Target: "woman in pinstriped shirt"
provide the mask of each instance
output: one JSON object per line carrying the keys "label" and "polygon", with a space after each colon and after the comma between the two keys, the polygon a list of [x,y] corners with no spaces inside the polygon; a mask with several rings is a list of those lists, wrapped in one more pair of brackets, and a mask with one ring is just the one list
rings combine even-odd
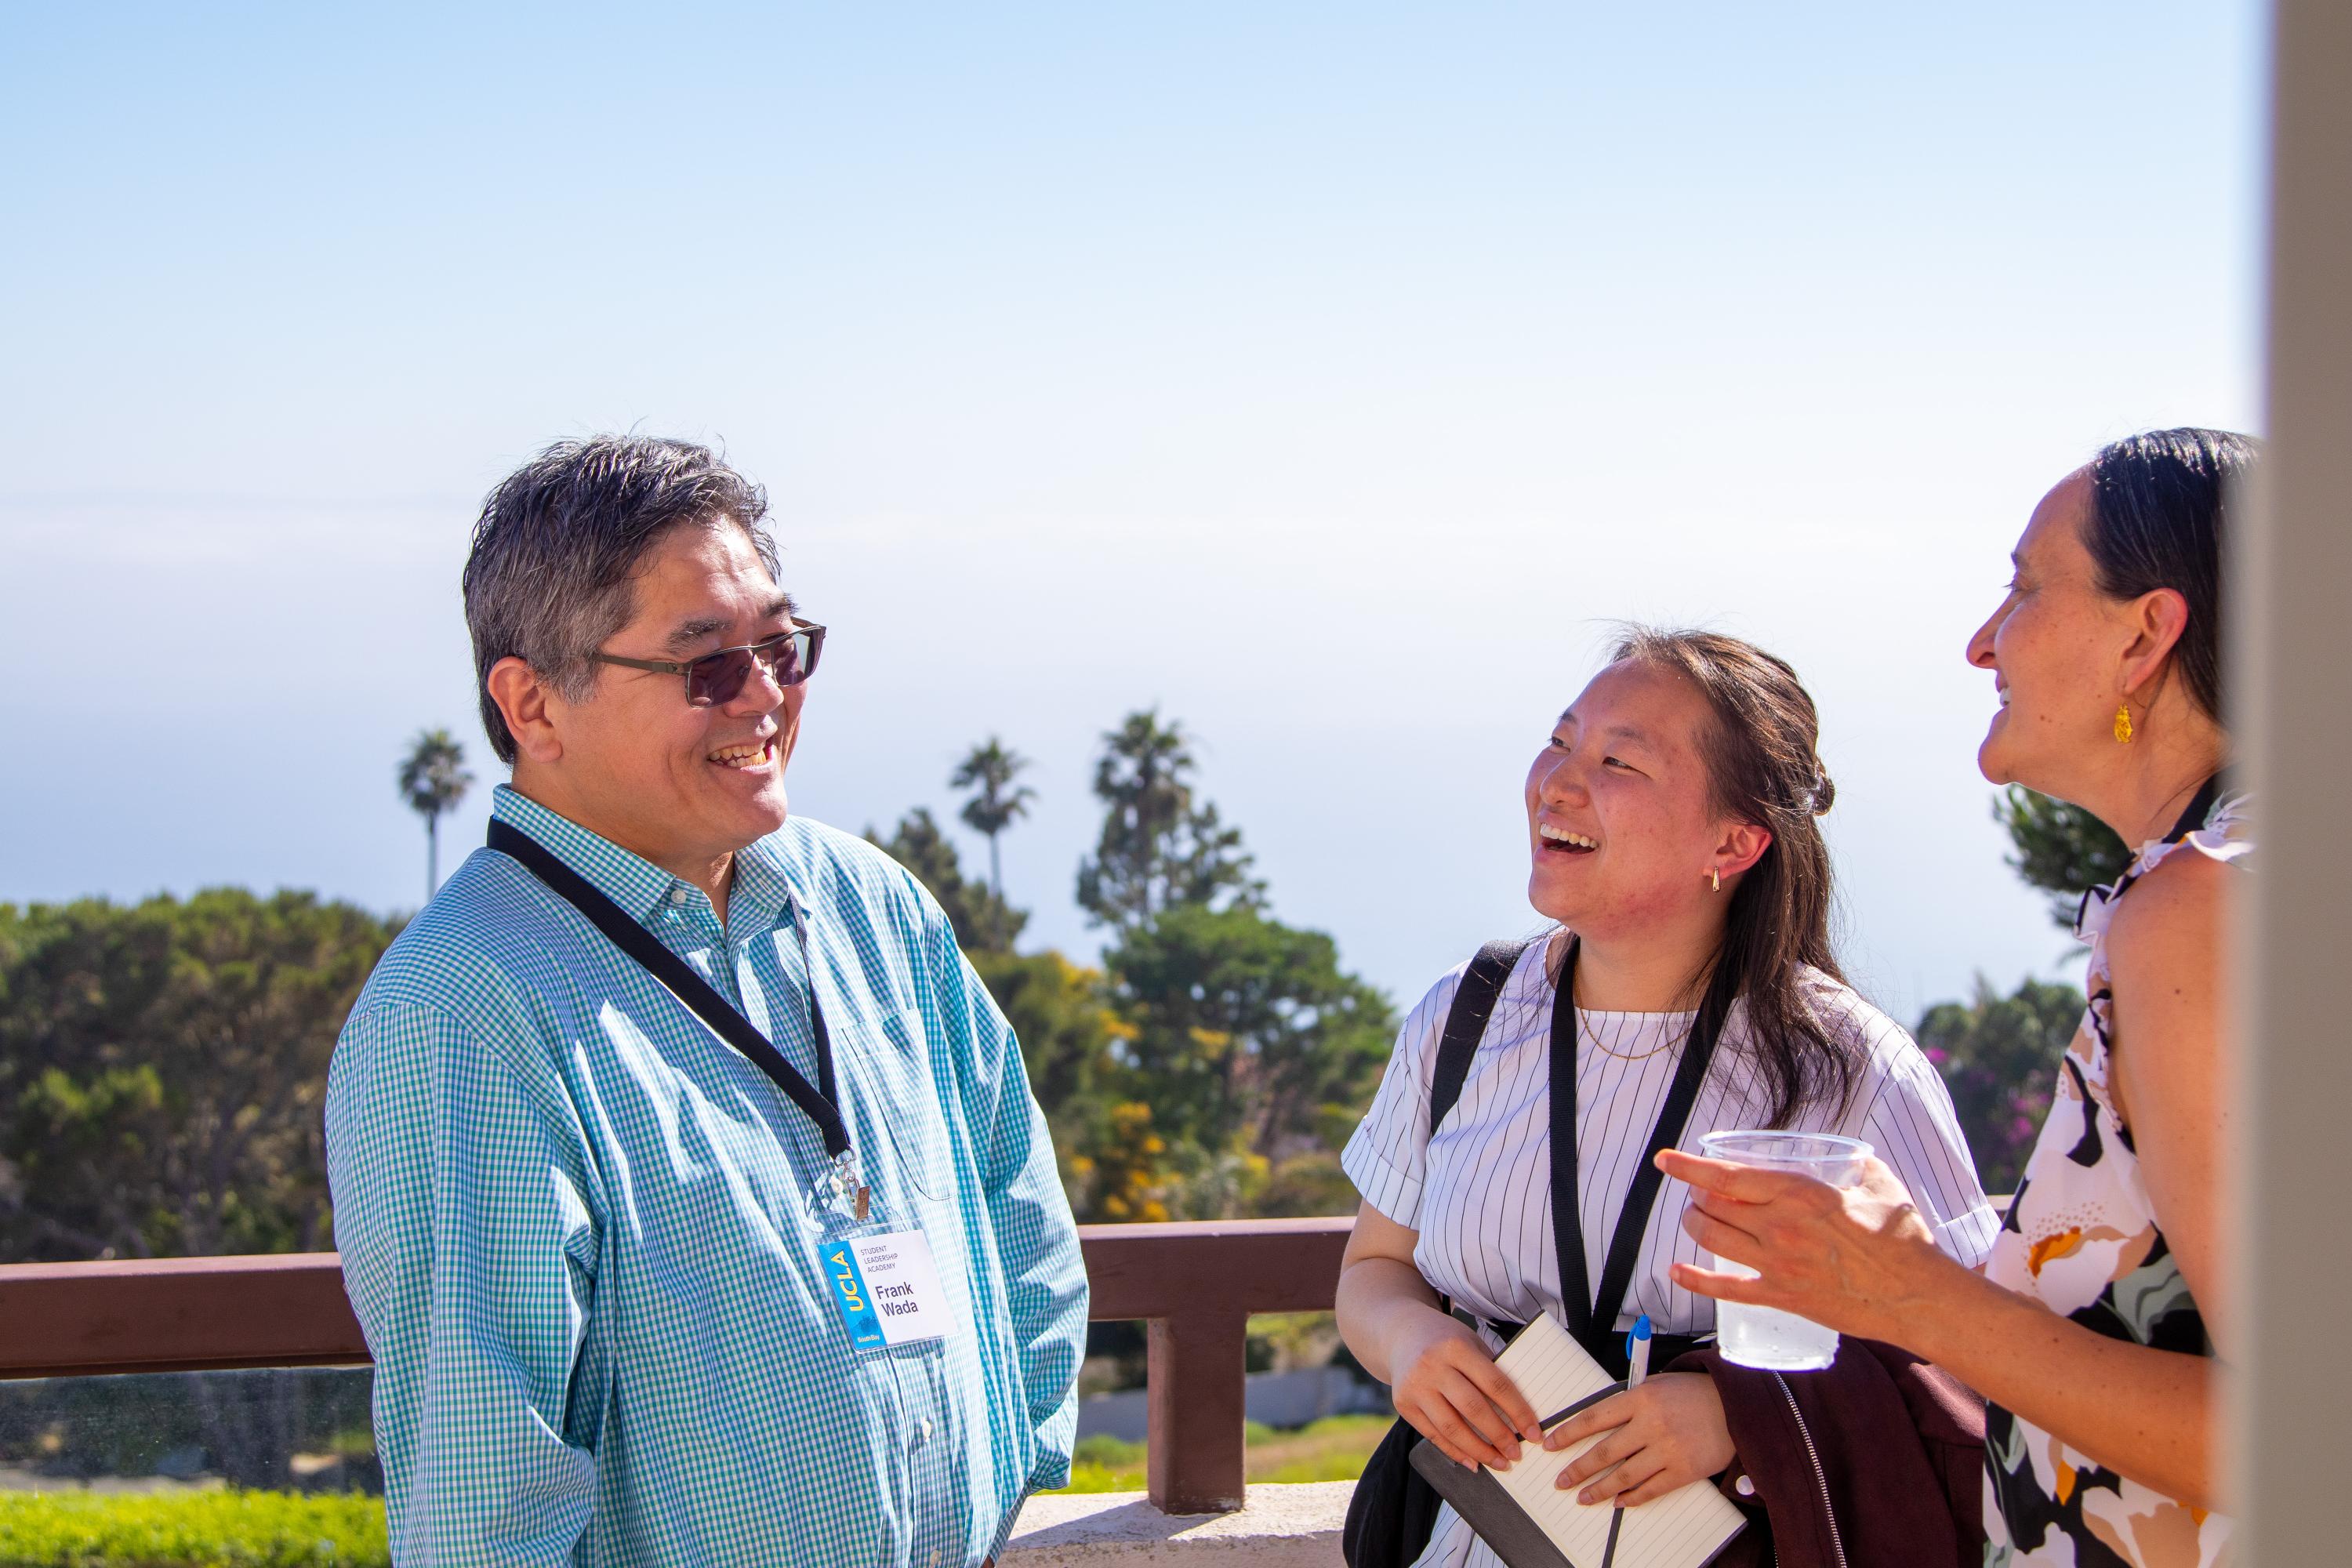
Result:
{"label": "woman in pinstriped shirt", "polygon": [[[1679,1142],[1721,1128],[1776,1125],[1862,1136],[1898,1172],[1950,1255],[1972,1266],[1988,1251],[1996,1227],[1943,1085],[1907,1035],[1844,985],[1828,945],[1831,864],[1816,822],[1833,792],[1817,760],[1815,708],[1788,665],[1740,641],[1707,634],[1634,632],[1554,727],[1526,779],[1531,903],[1559,926],[1523,953],[1504,984],[1453,1110],[1433,1134],[1428,1115],[1438,1039],[1462,972],[1443,978],[1407,1021],[1375,1102],[1343,1158],[1363,1197],[1339,1289],[1339,1325],[1360,1362],[1392,1385],[1400,1415],[1465,1465],[1507,1463],[1540,1436],[1533,1412],[1491,1360],[1500,1344],[1441,1310],[1440,1294],[1489,1323],[1565,1314],[1553,1225],[1549,1079],[1555,1008],[1575,1007],[1576,1194],[1588,1280],[1600,1278],[1621,1209],[1685,1047],[1712,1005],[1720,1039]],[[1553,1447],[1615,1427],[1561,1482],[1634,1505],[1730,1466],[1736,1458],[1720,1400],[1705,1373],[1663,1374],[1554,1431]],[[1662,1331],[1692,1335],[1713,1328],[1713,1302],[1674,1285],[1668,1268],[1698,1256],[1679,1226],[1685,1189],[1664,1191],[1646,1220],[1617,1327],[1646,1311]],[[1421,1564],[1482,1565],[1496,1560],[1450,1510],[1441,1511]]]}

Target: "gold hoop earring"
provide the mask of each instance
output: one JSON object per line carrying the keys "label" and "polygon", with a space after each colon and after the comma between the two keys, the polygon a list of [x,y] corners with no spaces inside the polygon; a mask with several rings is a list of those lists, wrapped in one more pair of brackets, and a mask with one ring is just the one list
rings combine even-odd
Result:
{"label": "gold hoop earring", "polygon": [[2136,732],[2127,703],[2119,703],[2113,727],[2114,739],[2119,743],[2129,745],[2134,740]]}
{"label": "gold hoop earring", "polygon": [[1710,868],[1709,874],[1712,890],[1719,894],[1721,887],[1719,868]]}

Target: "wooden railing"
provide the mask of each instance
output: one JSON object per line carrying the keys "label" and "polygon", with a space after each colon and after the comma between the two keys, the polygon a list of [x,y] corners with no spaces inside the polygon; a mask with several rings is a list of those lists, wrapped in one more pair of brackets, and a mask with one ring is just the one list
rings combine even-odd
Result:
{"label": "wooden railing", "polygon": [[[1081,1226],[1094,1320],[1144,1320],[1148,1326],[1148,1486],[1152,1502],[1167,1513],[1232,1511],[1244,1499],[1244,1368],[1246,1323],[1251,1313],[1329,1310],[1350,1221],[1336,1218]],[[371,1356],[345,1295],[338,1255],[321,1254],[0,1266],[0,1379],[365,1363]]]}

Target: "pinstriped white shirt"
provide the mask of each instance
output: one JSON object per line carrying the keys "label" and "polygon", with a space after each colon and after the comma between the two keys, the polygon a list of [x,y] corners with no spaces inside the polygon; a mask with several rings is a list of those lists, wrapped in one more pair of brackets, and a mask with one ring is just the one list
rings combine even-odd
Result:
{"label": "pinstriped white shirt", "polygon": [[[1540,941],[1527,949],[1503,987],[1454,1108],[1433,1140],[1427,1117],[1440,1036],[1466,963],[1443,976],[1407,1018],[1373,1104],[1342,1154],[1343,1168],[1369,1204],[1419,1235],[1414,1261],[1432,1287],[1483,1319],[1524,1322],[1545,1311],[1564,1321],[1550,1193],[1549,1040],[1554,994]],[[1847,987],[1812,972],[1813,1003],[1864,1062],[1847,1106],[1808,1105],[1791,1120],[1792,1129],[1861,1137],[1899,1174],[1948,1253],[1972,1268],[1989,1253],[1997,1227],[1944,1084],[1908,1034]],[[1583,1012],[1577,1049],[1578,1187],[1588,1279],[1597,1284],[1615,1224],[1681,1058],[1681,1044],[1696,1015]],[[1661,1188],[1640,1248],[1618,1326],[1647,1312],[1660,1331],[1690,1334],[1713,1331],[1715,1303],[1671,1283],[1670,1263],[1707,1261],[1680,1225],[1689,1189],[1671,1180]],[[1770,1105],[1745,1042],[1744,1010],[1736,1005],[1679,1145],[1693,1152],[1707,1131],[1764,1126]],[[1420,1563],[1479,1568],[1496,1561],[1446,1507]]]}
{"label": "pinstriped white shirt", "polygon": [[[1433,1141],[1427,1113],[1439,1038],[1464,968],[1444,976],[1407,1018],[1374,1102],[1343,1153],[1343,1166],[1367,1202],[1421,1236],[1415,1259],[1433,1286],[1483,1317],[1520,1322],[1561,1308],[1549,1186],[1549,1036],[1554,993],[1540,942],[1528,948],[1506,983],[1452,1113]],[[1845,986],[1813,973],[1813,1002],[1864,1062],[1849,1105],[1801,1108],[1793,1127],[1863,1138],[1902,1178],[1948,1253],[1972,1267],[1989,1251],[1997,1227],[1943,1083],[1908,1034]],[[1589,1279],[1597,1283],[1622,1203],[1677,1067],[1693,1015],[1583,1012],[1577,1051],[1579,1198]],[[1673,1285],[1666,1275],[1672,1261],[1703,1262],[1702,1251],[1679,1226],[1688,1189],[1668,1181],[1653,1211],[1624,1304],[1622,1325],[1646,1311],[1661,1332],[1698,1333],[1713,1330],[1713,1302]],[[1744,1010],[1736,1006],[1679,1146],[1695,1151],[1706,1132],[1764,1125],[1769,1103],[1745,1040]]]}

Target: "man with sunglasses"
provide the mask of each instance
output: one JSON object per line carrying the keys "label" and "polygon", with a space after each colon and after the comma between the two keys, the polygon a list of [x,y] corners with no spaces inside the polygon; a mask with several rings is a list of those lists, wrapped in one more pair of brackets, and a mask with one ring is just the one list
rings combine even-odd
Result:
{"label": "man with sunglasses", "polygon": [[1066,1479],[1087,1299],[1075,1231],[1015,1040],[919,884],[864,841],[787,815],[784,775],[825,636],[779,586],[763,493],[699,446],[634,437],[559,444],[509,478],[485,503],[463,582],[486,730],[513,779],[496,792],[490,836],[386,952],[337,1044],[326,1110],[330,1174],[348,1289],[376,1363],[375,1416],[396,1563],[974,1565],[998,1551],[1026,1493]]}

